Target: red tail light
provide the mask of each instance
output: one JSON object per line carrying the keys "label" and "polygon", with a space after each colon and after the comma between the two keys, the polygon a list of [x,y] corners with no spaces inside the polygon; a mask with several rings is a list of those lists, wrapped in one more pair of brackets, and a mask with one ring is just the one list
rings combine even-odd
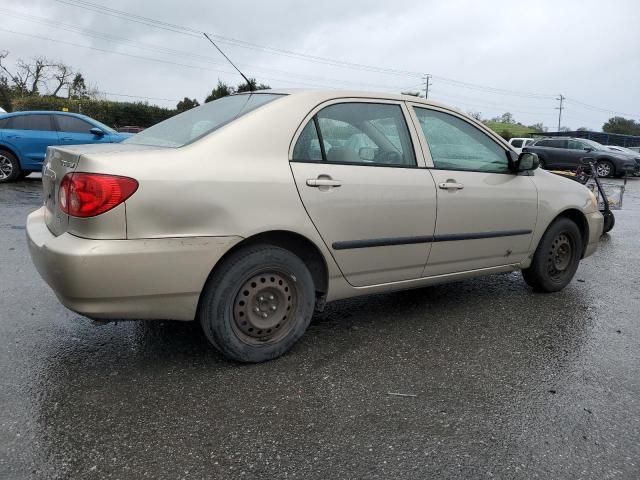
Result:
{"label": "red tail light", "polygon": [[93,217],[109,211],[129,198],[138,189],[138,182],[132,178],[102,174],[84,173],[69,173],[63,177],[59,190],[59,206],[64,213],[77,217]]}

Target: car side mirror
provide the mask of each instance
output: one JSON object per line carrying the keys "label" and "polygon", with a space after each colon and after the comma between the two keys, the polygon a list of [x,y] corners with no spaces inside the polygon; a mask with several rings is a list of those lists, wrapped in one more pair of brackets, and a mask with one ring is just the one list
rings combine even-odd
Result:
{"label": "car side mirror", "polygon": [[96,136],[100,136],[101,137],[105,135],[105,132],[99,128],[95,127],[94,127],[90,129],[90,133]]}
{"label": "car side mirror", "polygon": [[516,172],[526,172],[536,170],[539,166],[539,159],[537,154],[529,152],[522,152],[518,157],[516,164]]}

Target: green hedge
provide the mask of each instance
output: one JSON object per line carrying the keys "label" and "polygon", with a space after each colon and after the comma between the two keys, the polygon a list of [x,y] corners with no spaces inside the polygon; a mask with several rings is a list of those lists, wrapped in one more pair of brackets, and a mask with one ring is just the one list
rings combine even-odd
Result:
{"label": "green hedge", "polygon": [[55,97],[27,97],[13,99],[13,111],[47,110],[54,111],[62,111],[66,108],[68,112],[82,113],[114,128],[125,126],[135,126],[148,127],[177,114],[177,110],[164,108],[140,102],[136,103],[92,100],[80,100]]}

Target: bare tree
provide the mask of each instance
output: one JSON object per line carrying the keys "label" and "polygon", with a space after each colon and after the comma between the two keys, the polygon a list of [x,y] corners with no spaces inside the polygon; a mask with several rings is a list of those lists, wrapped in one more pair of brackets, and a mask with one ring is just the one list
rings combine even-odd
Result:
{"label": "bare tree", "polygon": [[70,90],[71,83],[71,79],[75,76],[75,72],[69,66],[62,63],[58,63],[55,67],[55,70],[52,76],[56,83],[54,85],[51,95],[53,96],[57,96],[61,89],[65,87]]}

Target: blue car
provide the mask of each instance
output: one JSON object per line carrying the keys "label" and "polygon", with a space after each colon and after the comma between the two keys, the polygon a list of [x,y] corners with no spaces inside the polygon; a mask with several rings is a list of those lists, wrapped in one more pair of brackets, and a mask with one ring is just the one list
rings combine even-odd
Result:
{"label": "blue car", "polygon": [[120,133],[89,117],[79,114],[50,111],[32,111],[0,114],[0,183],[15,181],[20,179],[32,172],[41,170],[48,146],[102,143],[118,143],[131,136],[130,134]]}

